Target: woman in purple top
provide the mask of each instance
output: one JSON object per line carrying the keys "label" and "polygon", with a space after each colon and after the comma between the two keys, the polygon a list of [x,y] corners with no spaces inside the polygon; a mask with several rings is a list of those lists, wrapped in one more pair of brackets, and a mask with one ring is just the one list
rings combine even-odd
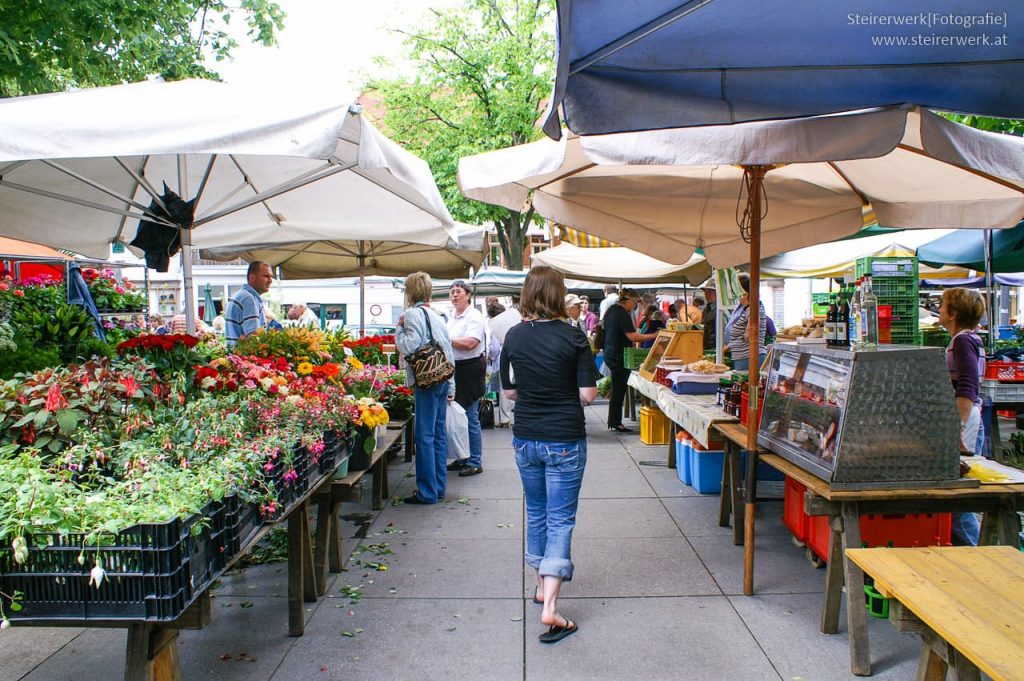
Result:
{"label": "woman in purple top", "polygon": [[[972,455],[980,453],[981,431],[981,418],[980,381],[985,369],[985,355],[982,341],[973,331],[985,313],[985,302],[977,291],[961,288],[952,288],[944,291],[939,310],[939,322],[951,333],[952,339],[946,350],[947,366],[950,372],[960,418],[961,452]],[[958,543],[977,546],[980,531],[980,525],[974,513],[955,513],[953,520],[953,534]]]}

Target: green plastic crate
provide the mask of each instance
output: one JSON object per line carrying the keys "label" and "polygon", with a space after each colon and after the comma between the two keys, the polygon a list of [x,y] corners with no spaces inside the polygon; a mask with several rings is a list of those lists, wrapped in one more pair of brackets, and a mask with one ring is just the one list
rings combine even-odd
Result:
{"label": "green plastic crate", "polygon": [[812,293],[812,315],[817,316],[825,316],[827,313],[830,300],[829,299],[832,294],[825,292],[827,293]]}
{"label": "green plastic crate", "polygon": [[861,258],[856,261],[855,275],[858,279],[862,276],[871,273],[874,284],[874,278],[910,278],[916,283],[918,278],[918,262],[916,257],[869,257]]}
{"label": "green plastic crate", "polygon": [[650,350],[647,348],[624,348],[623,366],[628,369],[639,369],[646,358]]}
{"label": "green plastic crate", "polygon": [[922,329],[920,333],[921,335],[921,345],[931,347],[940,347],[945,348],[951,340],[950,335],[945,329],[939,328],[937,329]]}
{"label": "green plastic crate", "polygon": [[878,298],[895,299],[905,299],[913,301],[916,304],[918,296],[918,280],[914,278],[889,277],[883,278],[878,278],[872,277],[872,291]]}

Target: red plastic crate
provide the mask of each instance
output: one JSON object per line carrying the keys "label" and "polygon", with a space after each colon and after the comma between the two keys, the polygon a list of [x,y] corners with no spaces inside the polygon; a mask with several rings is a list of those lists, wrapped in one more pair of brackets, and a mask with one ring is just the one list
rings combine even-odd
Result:
{"label": "red plastic crate", "polygon": [[[862,545],[869,547],[908,547],[949,545],[951,541],[951,531],[952,519],[950,513],[938,513],[930,514],[862,514],[860,520]],[[829,529],[829,520],[827,516],[809,516],[809,529],[806,544],[821,558],[827,561],[830,536]]]}
{"label": "red plastic crate", "polygon": [[1024,382],[1024,362],[991,361],[987,363],[984,378],[1006,383],[1013,383]]}
{"label": "red plastic crate", "polygon": [[806,487],[794,479],[786,477],[784,491],[784,501],[783,522],[790,530],[796,539],[802,542],[806,542],[809,530],[809,518],[804,511],[804,499]]}

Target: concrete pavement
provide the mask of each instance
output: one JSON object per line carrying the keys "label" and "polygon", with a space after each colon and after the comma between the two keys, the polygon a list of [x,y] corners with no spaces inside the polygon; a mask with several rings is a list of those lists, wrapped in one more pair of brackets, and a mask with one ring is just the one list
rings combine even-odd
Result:
{"label": "concrete pavement", "polygon": [[[185,681],[481,680],[608,679],[830,681],[851,679],[844,616],[837,636],[818,633],[825,572],[810,566],[781,523],[781,502],[760,503],[754,597],[742,596],[742,547],[733,546],[730,529],[717,526],[718,496],[701,496],[678,481],[674,470],[638,463],[663,459],[665,448],[640,445],[638,434],[618,435],[604,430],[605,403],[588,407],[589,453],[573,547],[576,578],[563,588],[560,609],[580,625],[580,632],[552,646],[538,643],[540,607],[531,602],[534,578],[523,562],[524,533],[522,492],[507,429],[484,430],[484,474],[466,478],[450,475],[446,503],[434,506],[389,505],[377,513],[357,504],[343,507],[347,572],[331,576],[327,597],[308,607],[305,636],[288,638],[285,563],[262,565],[223,578],[215,590],[213,623],[202,631],[182,631],[179,652]],[[105,681],[123,676],[125,631],[121,629],[51,629],[14,627],[0,634],[0,681]],[[917,637],[896,633],[886,620],[869,620],[874,679],[914,679],[920,643]],[[391,462],[392,497],[401,497],[413,490],[412,467],[399,458]]]}

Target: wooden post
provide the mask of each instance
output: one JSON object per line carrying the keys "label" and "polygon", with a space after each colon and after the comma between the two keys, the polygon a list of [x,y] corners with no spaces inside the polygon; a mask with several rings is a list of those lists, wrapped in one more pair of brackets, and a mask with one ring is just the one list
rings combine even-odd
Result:
{"label": "wooden post", "polygon": [[[761,227],[762,183],[768,168],[764,166],[745,167],[745,179],[750,178],[748,205],[750,224],[750,288],[748,300],[748,337],[751,386],[758,384],[759,358],[758,346],[760,321],[759,310],[760,247]],[[757,408],[756,388],[750,395],[748,405],[747,436],[748,474],[746,482],[744,518],[744,569],[743,590],[745,595],[753,595],[754,544],[756,504],[757,430],[756,418]]]}

